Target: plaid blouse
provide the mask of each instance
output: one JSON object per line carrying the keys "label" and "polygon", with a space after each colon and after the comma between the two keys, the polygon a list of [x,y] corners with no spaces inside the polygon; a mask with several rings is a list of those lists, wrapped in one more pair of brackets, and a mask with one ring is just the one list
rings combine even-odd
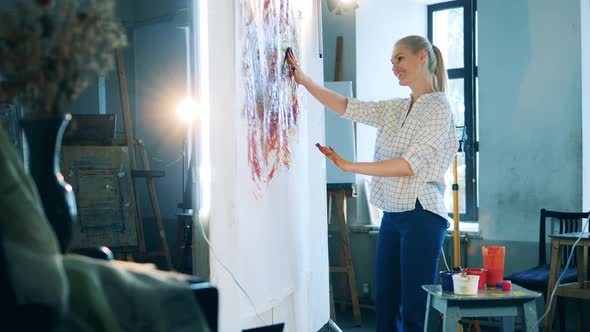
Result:
{"label": "plaid blouse", "polygon": [[447,218],[447,213],[444,203],[445,180],[444,175],[458,150],[459,144],[456,136],[452,110],[444,92],[434,92],[419,96],[409,114],[407,113],[410,106],[411,98],[398,98],[384,101],[366,102],[348,97],[348,104],[343,117],[377,128],[377,138],[375,148],[374,160],[379,161],[397,158],[403,158],[409,163],[414,174],[414,176],[372,177],[370,197],[371,204],[387,212],[401,212],[414,209],[417,197],[425,209]]}

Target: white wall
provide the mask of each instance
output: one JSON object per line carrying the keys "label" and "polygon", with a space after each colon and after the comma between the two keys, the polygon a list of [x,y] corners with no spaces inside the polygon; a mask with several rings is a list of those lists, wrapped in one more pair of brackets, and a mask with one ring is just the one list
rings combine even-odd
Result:
{"label": "white wall", "polygon": [[341,63],[341,81],[353,81],[353,96],[356,95],[356,39],[355,24],[356,18],[354,14],[337,15],[328,11],[327,0],[322,0],[322,21],[324,81],[335,81],[335,68],[337,36],[343,36],[343,47]]}
{"label": "white wall", "polygon": [[[479,56],[480,210],[480,228],[484,237],[491,240],[538,241],[540,208],[564,211],[579,211],[582,207],[582,118],[580,22],[580,4],[578,0],[553,1],[549,0],[497,0],[478,2],[479,34]],[[497,24],[500,17],[503,24]]]}
{"label": "white wall", "polygon": [[369,100],[389,99],[395,97],[409,97],[410,90],[406,87],[400,87],[397,80],[392,72],[391,59],[394,43],[398,40],[408,35],[421,35],[426,36],[427,29],[426,12],[426,6],[409,0],[401,1],[374,0],[360,2],[360,6],[357,10],[356,21],[356,39],[357,49],[356,53],[357,63],[357,94],[359,98]]}

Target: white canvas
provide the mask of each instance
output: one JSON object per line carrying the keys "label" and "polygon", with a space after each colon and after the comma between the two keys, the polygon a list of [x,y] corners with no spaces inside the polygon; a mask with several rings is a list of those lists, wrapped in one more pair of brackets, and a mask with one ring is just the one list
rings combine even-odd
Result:
{"label": "white canvas", "polygon": [[[285,321],[285,331],[318,331],[329,319],[328,260],[326,212],[325,161],[313,144],[324,141],[324,121],[323,108],[300,87],[300,113],[288,144],[291,148],[289,164],[278,167],[269,181],[257,181],[252,175],[252,166],[249,162],[248,122],[243,113],[243,87],[240,32],[240,0],[230,2],[207,1],[208,72],[206,101],[210,111],[211,165],[211,210],[208,218],[210,239],[213,249],[210,256],[211,280],[220,290],[220,331],[232,331]],[[291,1],[301,12],[300,20],[299,59],[306,73],[322,84],[322,63],[318,56],[317,25],[314,1]]]}
{"label": "white canvas", "polygon": [[[345,160],[356,161],[355,142],[355,137],[354,122],[341,117],[327,108],[325,108],[325,127],[326,145],[330,146],[336,150]],[[356,177],[354,173],[344,172],[337,167],[332,163],[327,163],[326,175],[327,179],[327,183],[356,183]],[[352,97],[352,81],[333,81],[329,82],[325,82],[324,86],[329,89],[336,92],[345,97]]]}

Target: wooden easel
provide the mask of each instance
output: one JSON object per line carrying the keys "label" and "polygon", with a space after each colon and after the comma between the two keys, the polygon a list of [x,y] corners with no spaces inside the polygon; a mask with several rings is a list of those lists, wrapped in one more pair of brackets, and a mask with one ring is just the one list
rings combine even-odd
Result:
{"label": "wooden easel", "polygon": [[[139,207],[137,208],[139,249],[139,256],[144,257],[156,257],[161,256],[165,257],[166,263],[169,270],[173,270],[173,266],[170,255],[164,228],[161,219],[161,215],[153,178],[165,176],[163,171],[151,171],[148,157],[142,140],[136,140],[133,136],[132,122],[129,107],[128,91],[122,50],[118,49],[116,53],[116,59],[118,72],[119,88],[121,99],[121,103],[126,141],[129,152],[130,163],[132,171],[132,175],[134,191],[136,193],[136,178],[145,178],[147,183],[147,187],[161,243],[162,251],[146,252],[145,239],[142,220]],[[135,145],[138,144],[141,159],[142,159],[143,170],[138,170],[135,155]],[[131,253],[126,253],[122,256],[116,253],[118,259],[134,260]]]}
{"label": "wooden easel", "polygon": [[[332,203],[335,202],[338,216],[340,243],[340,265],[330,265],[329,269],[330,273],[342,273],[341,286],[342,298],[341,311],[344,311],[346,306],[347,285],[347,278],[350,290],[352,305],[356,324],[361,327],[361,315],[356,286],[356,280],[353,266],[347,222],[346,221],[346,197],[356,197],[356,191],[353,183],[347,183],[343,184],[327,184],[328,213],[328,223],[331,223],[331,215]],[[335,314],[333,306],[333,293],[331,283],[330,285],[331,318],[335,321]]]}

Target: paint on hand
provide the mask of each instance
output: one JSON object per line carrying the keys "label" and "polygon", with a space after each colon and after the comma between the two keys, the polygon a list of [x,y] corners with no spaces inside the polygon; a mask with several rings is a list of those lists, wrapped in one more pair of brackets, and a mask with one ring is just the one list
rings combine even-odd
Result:
{"label": "paint on hand", "polygon": [[316,143],[315,146],[318,147],[318,148],[320,151],[321,152],[324,154],[328,153],[327,152],[327,148],[318,143]]}

